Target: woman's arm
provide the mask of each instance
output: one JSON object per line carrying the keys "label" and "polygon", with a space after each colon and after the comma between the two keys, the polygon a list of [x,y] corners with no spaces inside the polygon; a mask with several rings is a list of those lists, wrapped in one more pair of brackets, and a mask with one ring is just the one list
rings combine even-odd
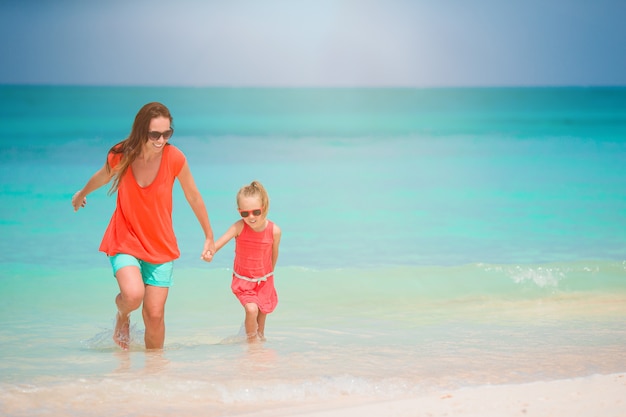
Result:
{"label": "woman's arm", "polygon": [[96,172],[90,179],[84,187],[73,195],[72,200],[72,204],[74,211],[78,211],[78,208],[85,207],[86,203],[86,196],[95,190],[103,186],[109,182],[113,175],[114,174],[107,169],[107,164],[106,164]]}
{"label": "woman's arm", "polygon": [[215,252],[215,246],[213,233],[205,204],[199,191],[196,185],[187,162],[186,161],[177,177],[183,190],[185,197],[198,220],[202,228],[205,235],[205,241],[202,253],[200,258],[207,260],[207,256],[210,259]]}

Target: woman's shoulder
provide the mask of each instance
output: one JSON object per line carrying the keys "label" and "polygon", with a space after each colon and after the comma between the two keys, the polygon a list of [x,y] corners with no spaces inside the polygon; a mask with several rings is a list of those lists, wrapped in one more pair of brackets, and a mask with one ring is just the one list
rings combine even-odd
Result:
{"label": "woman's shoulder", "polygon": [[168,164],[173,169],[174,175],[178,175],[178,174],[186,162],[186,158],[183,152],[179,149],[173,145],[168,144],[164,150],[164,156]]}
{"label": "woman's shoulder", "polygon": [[121,160],[123,156],[124,150],[123,146],[123,142],[120,142],[110,148],[107,154],[107,161],[110,166],[113,167],[118,164]]}
{"label": "woman's shoulder", "polygon": [[171,157],[180,157],[185,158],[185,156],[183,152],[178,148],[174,145],[168,143],[165,149]]}

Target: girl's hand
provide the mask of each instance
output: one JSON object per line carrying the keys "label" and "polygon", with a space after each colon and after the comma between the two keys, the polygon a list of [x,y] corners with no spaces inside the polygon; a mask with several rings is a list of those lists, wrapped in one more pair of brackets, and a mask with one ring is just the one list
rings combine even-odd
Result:
{"label": "girl's hand", "polygon": [[74,209],[74,211],[78,211],[79,208],[85,207],[87,200],[86,202],[86,197],[82,197],[82,201],[81,198],[81,191],[78,191],[73,195],[72,200],[72,205]]}

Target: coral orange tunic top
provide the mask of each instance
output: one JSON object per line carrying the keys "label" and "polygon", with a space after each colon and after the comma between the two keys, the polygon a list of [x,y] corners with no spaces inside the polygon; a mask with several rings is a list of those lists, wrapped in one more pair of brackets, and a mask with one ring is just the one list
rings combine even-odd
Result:
{"label": "coral orange tunic top", "polygon": [[[180,254],[173,228],[172,215],[172,198],[173,186],[175,179],[180,172],[186,161],[184,154],[177,148],[169,144],[164,147],[160,166],[156,177],[152,183],[144,188],[138,185],[130,166],[120,182],[117,192],[117,200],[116,207],[101,243],[100,250],[110,256],[121,253],[131,255],[141,260],[151,263],[165,263],[178,258]],[[121,154],[109,153],[108,157],[109,165],[113,168],[121,161]]]}

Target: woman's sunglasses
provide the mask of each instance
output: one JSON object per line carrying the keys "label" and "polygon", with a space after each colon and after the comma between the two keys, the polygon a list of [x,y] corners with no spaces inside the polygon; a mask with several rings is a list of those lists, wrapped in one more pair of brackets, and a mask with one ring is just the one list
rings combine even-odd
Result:
{"label": "woman's sunglasses", "polygon": [[260,216],[262,213],[262,209],[256,209],[252,210],[239,210],[241,217],[247,217],[251,214],[253,214],[255,216]]}
{"label": "woman's sunglasses", "polygon": [[148,138],[153,141],[158,141],[162,135],[163,139],[167,141],[173,134],[173,130],[172,128],[168,130],[163,132],[153,131],[149,131],[148,134]]}

